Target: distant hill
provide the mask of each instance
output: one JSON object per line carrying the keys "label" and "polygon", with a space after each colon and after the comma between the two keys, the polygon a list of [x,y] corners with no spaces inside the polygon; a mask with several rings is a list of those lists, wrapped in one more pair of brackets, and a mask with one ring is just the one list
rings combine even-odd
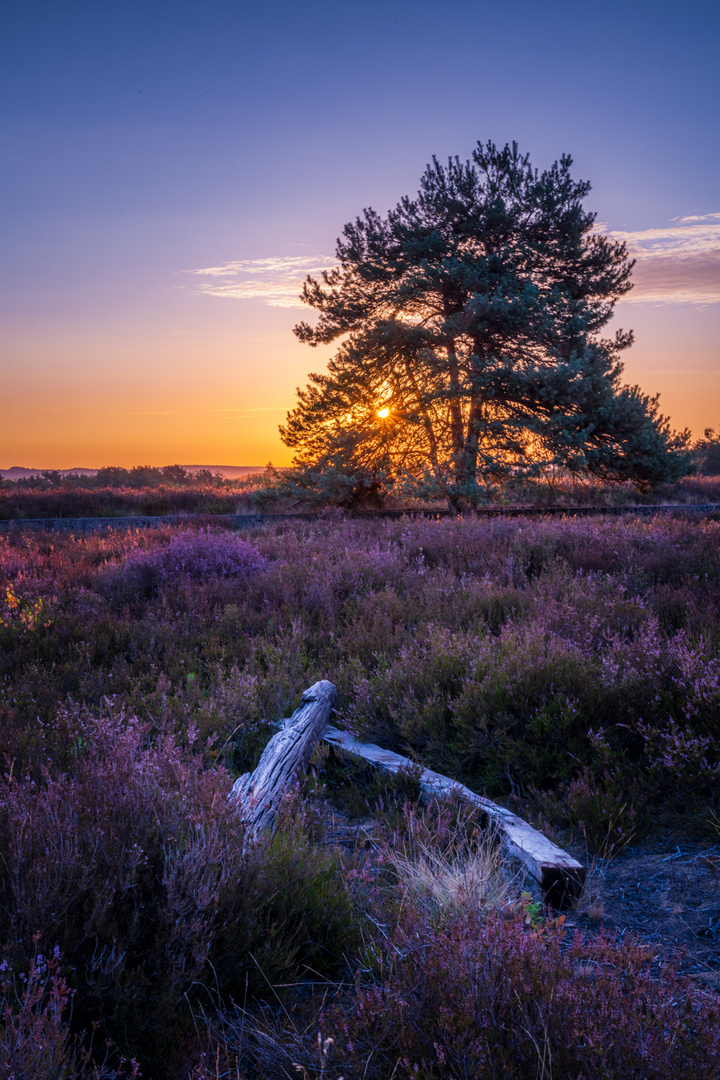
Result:
{"label": "distant hill", "polygon": [[[228,479],[236,479],[248,475],[252,475],[265,472],[266,466],[200,465],[183,465],[188,472],[196,472],[207,469],[214,474],[219,474]],[[39,475],[45,470],[41,468],[29,468],[15,466],[5,470],[0,469],[0,477],[10,480],[16,480]],[[61,475],[82,475],[91,476],[97,474],[98,468],[78,467],[74,468],[57,470]]]}
{"label": "distant hill", "polygon": [[[45,470],[42,468],[29,468],[15,466],[5,470],[0,470],[0,476],[5,479],[14,480],[27,478],[33,476],[38,476]],[[97,474],[97,469],[82,467],[67,469],[57,471],[62,475],[68,475],[70,474],[91,476]]]}

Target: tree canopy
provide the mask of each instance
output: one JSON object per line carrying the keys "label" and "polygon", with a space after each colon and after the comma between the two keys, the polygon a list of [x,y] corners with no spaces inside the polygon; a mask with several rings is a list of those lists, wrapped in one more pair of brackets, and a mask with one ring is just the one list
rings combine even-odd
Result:
{"label": "tree canopy", "polygon": [[340,341],[325,374],[312,374],[280,432],[285,443],[296,451],[295,465],[309,477],[331,477],[351,495],[401,481],[425,493],[443,495],[458,509],[478,504],[489,481],[557,466],[611,480],[631,480],[647,488],[690,471],[686,433],[676,435],[658,411],[658,399],[622,383],[621,352],[632,344],[632,331],[602,337],[616,302],[630,290],[632,265],[625,246],[595,230],[595,215],[582,207],[591,184],[573,179],[568,155],[540,174],[514,143],[499,150],[492,142],[477,145],[469,161],[452,158],[443,166],[435,157],[424,173],[416,198],[405,197],[384,218],[370,208],[345,227],[336,247],[337,267],[305,282],[301,298],[320,315],[314,326],[302,321],[294,330],[300,340],[314,346]]}

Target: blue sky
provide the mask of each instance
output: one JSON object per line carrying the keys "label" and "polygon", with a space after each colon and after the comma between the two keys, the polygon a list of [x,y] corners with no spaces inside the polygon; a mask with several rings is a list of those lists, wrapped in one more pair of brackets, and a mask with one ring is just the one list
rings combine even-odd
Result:
{"label": "blue sky", "polygon": [[275,432],[300,383],[329,356],[300,346],[290,332],[303,311],[289,305],[304,271],[327,263],[342,225],[367,205],[383,211],[412,191],[431,154],[468,156],[477,140],[517,141],[540,168],[569,151],[576,175],[594,184],[587,202],[606,230],[624,234],[639,257],[634,294],[618,308],[618,325],[636,327],[637,343],[625,359],[628,380],[656,393],[678,427],[720,423],[720,103],[718,68],[720,8],[714,4],[444,3],[267,4],[146,0],[35,3],[5,0],[0,30],[3,275],[0,418],[0,467],[193,462],[252,464],[290,460]]}

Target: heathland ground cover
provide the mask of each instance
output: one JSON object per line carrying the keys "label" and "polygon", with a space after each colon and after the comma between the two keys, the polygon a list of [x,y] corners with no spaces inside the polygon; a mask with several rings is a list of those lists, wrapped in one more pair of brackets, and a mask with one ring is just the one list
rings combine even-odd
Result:
{"label": "heathland ground cover", "polygon": [[[65,475],[49,472],[17,481],[0,481],[0,520],[64,518],[181,515],[217,515],[254,512],[281,513],[323,509],[328,505],[328,493],[321,484],[315,488],[298,487],[295,471],[269,468],[262,474],[230,480],[207,473],[178,479],[177,473],[185,471],[178,465],[163,469],[101,470],[97,476]],[[544,507],[549,506],[608,506],[668,504],[678,505],[720,502],[720,481],[716,475],[702,475],[708,445],[714,454],[719,445],[714,441],[696,445],[696,461],[701,473],[642,492],[630,483],[611,485],[550,470],[540,479],[530,480],[517,477],[500,485],[489,483],[484,493],[486,500],[496,506]],[[431,503],[384,494],[382,505],[388,509],[446,509],[446,500]],[[134,482],[133,472],[158,474],[154,484]],[[349,500],[360,508],[377,507],[377,491],[372,498]],[[346,501],[347,489],[342,483],[333,497],[338,505]]]}
{"label": "heathland ground cover", "polygon": [[[234,775],[252,767],[278,719],[289,714],[310,682],[330,677],[341,693],[340,723],[517,806],[568,842],[604,857],[669,826],[713,846],[720,757],[720,522],[706,519],[443,519],[352,521],[331,513],[318,522],[282,522],[243,534],[195,527],[73,535],[15,530],[0,536],[0,700],[5,774],[0,794],[0,941],[3,946],[1,1059],[18,1076],[92,1076],[141,1070],[151,1077],[268,1076],[389,1077],[714,1077],[720,1066],[717,999],[684,976],[675,958],[628,937],[575,933],[516,891],[512,882],[438,903],[416,885],[422,869],[396,858],[421,836],[424,864],[465,870],[477,856],[478,822],[451,823],[449,809],[414,807],[412,776],[394,792],[348,785],[337,796],[338,762],[320,753],[308,791],[289,796],[275,836],[248,847],[226,797]],[[369,847],[343,852],[327,841],[327,797],[347,810],[385,807],[380,833]],[[29,1055],[42,1038],[48,1060],[31,1066]]]}

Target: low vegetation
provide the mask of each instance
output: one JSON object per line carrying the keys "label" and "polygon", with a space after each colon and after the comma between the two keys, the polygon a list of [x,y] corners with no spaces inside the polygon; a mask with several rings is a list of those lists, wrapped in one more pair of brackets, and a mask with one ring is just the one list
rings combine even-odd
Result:
{"label": "low vegetation", "polygon": [[[7,1074],[38,1079],[144,1075],[159,1080],[298,1076],[374,1080],[407,1077],[716,1077],[720,1068],[718,1000],[683,976],[678,961],[626,936],[569,934],[562,917],[545,910],[506,866],[491,834],[450,807],[418,807],[410,775],[390,790],[320,753],[305,791],[289,793],[276,834],[249,845],[225,797],[235,775],[253,766],[272,731],[316,678],[332,678],[341,693],[338,721],[515,806],[560,836],[607,856],[672,817],[713,842],[720,757],[720,522],[705,518],[348,520],[333,513],[316,522],[281,522],[246,534],[195,526],[83,535],[12,530],[0,536],[0,715],[5,775],[0,786],[0,1061]],[[371,838],[347,850],[333,844],[331,799],[347,812],[380,818]]]}
{"label": "low vegetation", "polygon": [[95,474],[64,474],[50,470],[15,480],[0,480],[0,519],[107,517],[178,514],[231,514],[263,501],[261,494],[269,480],[263,473],[230,480],[205,470],[190,474],[180,465],[161,468],[103,468]]}
{"label": "low vegetation", "polygon": [[[190,473],[179,464],[165,467],[105,468],[94,474],[71,474],[48,470],[14,480],[0,478],[0,520],[29,519],[145,516],[320,512],[334,505],[347,510],[390,510],[419,509],[448,510],[447,498],[418,498],[401,484],[372,483],[364,473],[329,469],[319,472],[271,467],[237,479],[229,479],[205,469]],[[541,469],[535,477],[519,474],[490,479],[476,492],[478,504],[537,508],[571,506],[612,507],[661,504],[703,504],[720,502],[720,482],[717,466],[720,461],[720,444],[713,429],[706,430],[704,439],[696,441],[690,449],[695,474],[645,490],[630,482],[609,484],[588,475],[551,467]]]}

